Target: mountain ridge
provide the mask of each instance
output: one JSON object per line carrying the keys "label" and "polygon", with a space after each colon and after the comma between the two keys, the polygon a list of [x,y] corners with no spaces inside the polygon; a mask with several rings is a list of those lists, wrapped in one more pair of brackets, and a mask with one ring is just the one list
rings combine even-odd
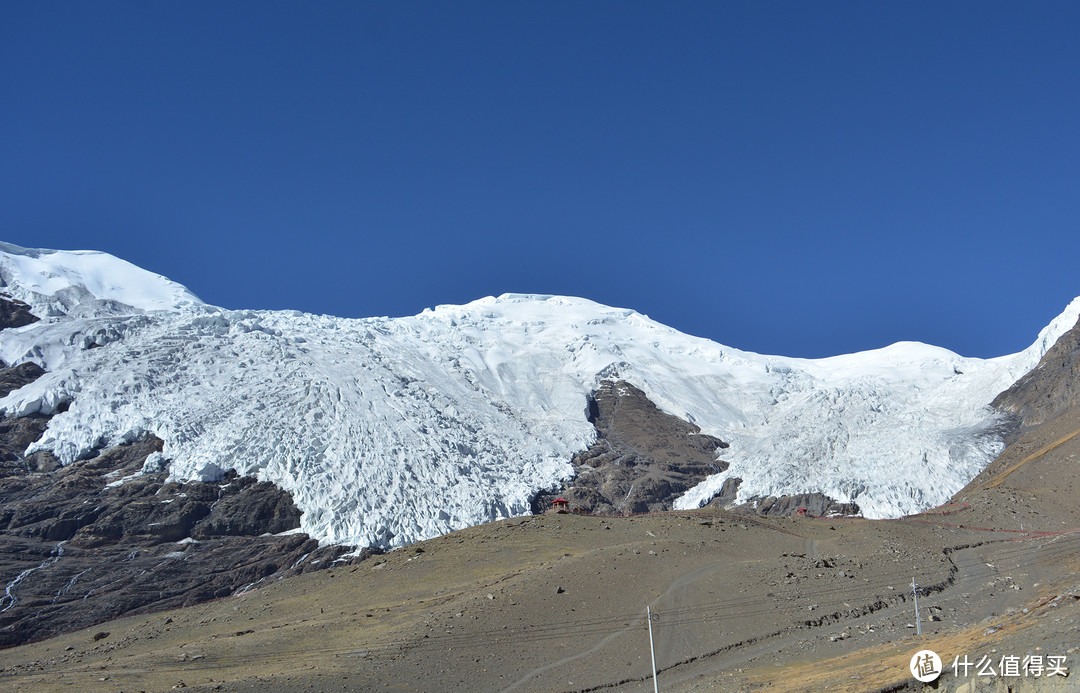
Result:
{"label": "mountain ridge", "polygon": [[[1024,352],[994,359],[967,359],[942,348],[907,341],[868,352],[812,360],[754,354],[680,333],[637,312],[570,297],[524,294],[486,297],[461,306],[441,305],[413,317],[351,320],[286,311],[230,311],[186,299],[160,311],[115,292],[103,304],[89,292],[71,311],[0,333],[0,356],[9,366],[32,361],[48,372],[0,401],[6,415],[55,414],[43,436],[26,451],[48,450],[65,464],[148,433],[161,438],[173,481],[214,480],[230,469],[276,484],[290,493],[303,512],[302,529],[321,541],[390,548],[494,519],[529,513],[535,492],[571,478],[571,457],[595,443],[597,433],[586,417],[587,400],[604,380],[622,379],[642,391],[657,407],[732,445],[723,455],[731,467],[689,490],[676,507],[695,507],[711,500],[729,478],[742,478],[737,501],[814,492],[859,505],[869,517],[911,513],[945,501],[1002,449],[1001,416],[988,407],[993,398],[1027,372],[1080,314],[1080,299],[1072,303]],[[117,266],[176,295],[167,279],[135,273],[125,264]],[[158,294],[141,284],[135,298]],[[53,252],[39,258],[70,258]],[[52,274],[71,279],[62,267]]]}

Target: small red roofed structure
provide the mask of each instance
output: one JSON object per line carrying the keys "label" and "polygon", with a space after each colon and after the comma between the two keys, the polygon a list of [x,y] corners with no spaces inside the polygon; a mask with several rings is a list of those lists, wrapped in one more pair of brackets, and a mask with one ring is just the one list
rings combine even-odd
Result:
{"label": "small red roofed structure", "polygon": [[567,511],[569,507],[569,502],[564,498],[560,497],[555,499],[551,502],[552,507],[551,509],[556,512],[561,511]]}

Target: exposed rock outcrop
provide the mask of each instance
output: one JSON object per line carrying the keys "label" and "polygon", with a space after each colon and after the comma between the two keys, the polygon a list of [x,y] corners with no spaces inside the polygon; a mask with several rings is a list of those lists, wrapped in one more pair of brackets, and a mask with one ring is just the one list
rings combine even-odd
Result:
{"label": "exposed rock outcrop", "polygon": [[0,329],[21,327],[40,320],[30,312],[30,306],[5,294],[0,293]]}
{"label": "exposed rock outcrop", "polygon": [[0,397],[4,397],[12,391],[22,387],[34,381],[44,374],[44,370],[39,366],[32,362],[27,362],[16,366],[0,368]]}
{"label": "exposed rock outcrop", "polygon": [[861,515],[861,510],[856,503],[841,503],[821,493],[796,494],[777,497],[753,498],[745,502],[736,504],[738,490],[742,482],[741,478],[733,477],[725,480],[720,491],[709,501],[708,506],[717,507],[733,512],[749,515],[763,515],[786,516],[802,514],[818,517],[839,515],[844,516]]}
{"label": "exposed rock outcrop", "polygon": [[[34,414],[19,418],[0,417],[0,477],[34,471],[48,471],[60,467],[59,463],[51,453],[43,451],[24,456],[24,452],[29,445],[39,439],[48,424],[49,417]],[[0,397],[6,396],[10,392],[31,383],[44,374],[43,369],[30,361],[17,366],[0,368]],[[11,303],[0,300],[0,308]],[[0,499],[1,503],[8,499]]]}
{"label": "exposed rock outcrop", "polygon": [[597,429],[598,437],[594,445],[572,458],[576,476],[562,487],[538,494],[532,503],[534,512],[542,512],[548,508],[551,500],[561,495],[570,501],[571,509],[585,512],[636,513],[670,509],[673,501],[688,489],[710,475],[724,470],[728,465],[717,458],[718,451],[729,446],[721,440],[701,433],[696,425],[660,411],[640,389],[624,381],[605,381],[588,400],[588,419]]}
{"label": "exposed rock outcrop", "polygon": [[[341,558],[351,547],[323,546],[303,533],[274,536],[299,527],[300,512],[286,493],[272,484],[228,474],[219,482],[168,483],[166,469],[142,470],[147,457],[161,449],[161,440],[150,437],[108,450],[92,458],[44,472],[19,466],[5,467],[0,482],[0,578],[7,587],[0,599],[0,648],[78,628],[126,614],[185,605],[230,595],[249,586],[360,557]],[[22,419],[0,421],[0,430],[18,428]]]}
{"label": "exposed rock outcrop", "polygon": [[841,516],[856,516],[862,513],[857,503],[841,503],[821,493],[797,494],[753,499],[745,503],[733,505],[740,479],[728,479],[719,495],[708,504],[740,513],[779,516],[788,516],[802,513],[816,517]]}

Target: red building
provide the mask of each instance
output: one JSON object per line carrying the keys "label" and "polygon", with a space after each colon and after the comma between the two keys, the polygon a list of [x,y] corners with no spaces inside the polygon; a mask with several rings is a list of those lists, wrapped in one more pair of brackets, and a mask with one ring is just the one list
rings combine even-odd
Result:
{"label": "red building", "polygon": [[565,498],[559,497],[551,502],[552,507],[552,511],[567,511],[569,507],[569,502]]}

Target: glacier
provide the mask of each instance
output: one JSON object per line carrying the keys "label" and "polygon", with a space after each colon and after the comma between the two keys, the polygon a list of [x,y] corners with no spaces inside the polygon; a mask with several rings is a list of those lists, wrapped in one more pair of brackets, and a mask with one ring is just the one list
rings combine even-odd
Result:
{"label": "glacier", "polygon": [[303,514],[300,529],[323,542],[394,548],[483,522],[528,513],[533,494],[573,475],[569,458],[595,441],[596,431],[586,418],[587,397],[603,380],[621,378],[641,389],[659,407],[731,445],[720,453],[731,467],[687,492],[676,505],[687,509],[706,503],[729,477],[742,478],[738,499],[816,492],[860,505],[867,517],[899,517],[942,503],[979,472],[1001,449],[1000,420],[988,403],[1029,370],[1080,315],[1079,297],[1022,352],[993,359],[964,358],[946,349],[912,342],[822,360],[759,355],[681,333],[639,313],[565,296],[507,294],[460,305],[441,305],[412,317],[351,319],[289,311],[228,310],[204,303],[185,287],[102,252],[34,250],[0,243],[0,291],[29,304],[41,322],[0,331],[0,356],[9,366],[32,360],[47,371],[40,379],[0,399],[0,411],[12,417],[38,412],[53,416],[43,437],[26,451],[50,450],[65,464],[151,432],[162,440],[172,480],[215,479],[230,469],[274,483],[290,493]]}

